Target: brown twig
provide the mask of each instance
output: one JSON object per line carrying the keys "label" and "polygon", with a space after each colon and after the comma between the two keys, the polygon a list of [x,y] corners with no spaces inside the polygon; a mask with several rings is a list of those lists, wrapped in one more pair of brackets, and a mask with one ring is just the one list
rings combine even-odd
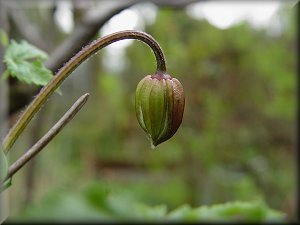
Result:
{"label": "brown twig", "polygon": [[86,102],[90,94],[86,93],[77,100],[72,106],[62,117],[44,136],[23,155],[13,164],[9,167],[9,170],[6,178],[4,181],[8,180],[11,177],[29,161],[48,144],[64,127],[67,123],[73,119],[73,118]]}

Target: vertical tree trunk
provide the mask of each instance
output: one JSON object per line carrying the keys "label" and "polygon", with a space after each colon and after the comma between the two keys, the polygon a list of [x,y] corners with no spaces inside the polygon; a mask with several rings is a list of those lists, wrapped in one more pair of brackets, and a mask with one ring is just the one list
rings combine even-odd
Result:
{"label": "vertical tree trunk", "polygon": [[[8,86],[6,80],[2,80],[1,82],[0,80],[0,140],[1,142],[7,132],[8,125]],[[8,214],[8,191],[7,191],[0,193],[0,223],[1,223],[7,218]],[[4,31],[8,31],[8,23],[7,23],[5,7],[4,1],[0,0],[0,28]],[[4,47],[0,43],[0,79],[5,69],[3,62],[4,51]]]}

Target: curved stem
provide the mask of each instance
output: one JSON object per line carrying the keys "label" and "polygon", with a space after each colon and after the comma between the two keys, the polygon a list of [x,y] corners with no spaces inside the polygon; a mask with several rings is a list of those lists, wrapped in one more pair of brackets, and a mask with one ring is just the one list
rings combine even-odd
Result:
{"label": "curved stem", "polygon": [[116,32],[98,39],[94,41],[85,47],[66,63],[40,92],[26,109],[18,120],[3,140],[2,145],[3,151],[7,154],[14,143],[33,117],[45,102],[48,98],[59,86],[81,63],[101,49],[117,41],[128,39],[136,39],[141,41],[147,44],[153,51],[155,55],[157,63],[157,74],[162,74],[166,73],[165,57],[161,48],[155,39],[146,33],[138,31],[130,30],[123,30],[125,31]]}

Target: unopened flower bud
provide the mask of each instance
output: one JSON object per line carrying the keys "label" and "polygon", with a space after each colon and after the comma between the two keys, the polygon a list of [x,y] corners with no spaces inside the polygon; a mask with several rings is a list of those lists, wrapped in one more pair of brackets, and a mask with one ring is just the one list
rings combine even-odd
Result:
{"label": "unopened flower bud", "polygon": [[181,124],[184,110],[185,100],[183,88],[180,82],[176,78],[172,78],[171,76],[166,74],[162,75],[155,74],[153,75],[148,75],[141,80],[138,85],[136,90],[135,105],[137,119],[140,125],[147,135],[151,142],[151,146],[154,147],[170,138],[174,135]]}

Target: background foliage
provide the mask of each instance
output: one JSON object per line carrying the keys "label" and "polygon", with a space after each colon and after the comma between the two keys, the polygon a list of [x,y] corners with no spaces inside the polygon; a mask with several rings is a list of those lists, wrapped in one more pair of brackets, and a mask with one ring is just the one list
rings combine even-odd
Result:
{"label": "background foliage", "polygon": [[[255,202],[250,206],[239,203],[239,210],[247,209],[248,214],[253,209],[258,217],[243,217],[246,219],[265,218],[265,204],[272,208],[284,212],[290,219],[295,217],[296,179],[295,162],[296,98],[296,11],[282,7],[277,16],[285,25],[281,34],[276,36],[269,33],[264,29],[254,29],[245,21],[225,30],[220,30],[203,20],[196,20],[190,17],[182,10],[159,9],[154,24],[146,26],[145,31],[157,39],[166,54],[169,73],[179,79],[185,88],[186,107],[182,126],[174,137],[153,150],[136,120],[134,110],[134,95],[137,82],[147,74],[154,72],[155,64],[149,48],[137,41],[126,49],[126,66],[121,72],[115,72],[105,69],[101,63],[104,54],[98,54],[78,68],[74,73],[61,87],[62,96],[55,94],[42,110],[41,116],[36,119],[40,125],[40,134],[35,132],[32,124],[18,142],[11,156],[11,161],[21,154],[25,146],[29,146],[32,138],[36,140],[54,123],[80,94],[89,91],[91,95],[89,102],[70,125],[37,156],[33,182],[28,188],[28,175],[25,170],[21,171],[14,177],[11,192],[11,220],[22,220],[47,219],[56,220],[73,218],[88,219],[100,219],[119,218],[124,219],[169,218],[176,217],[176,211],[183,219],[194,213],[196,219],[209,219],[209,213],[200,214],[206,208],[196,211],[199,206],[241,201]],[[221,220],[226,219],[217,213],[215,207],[211,212],[212,218]]]}

